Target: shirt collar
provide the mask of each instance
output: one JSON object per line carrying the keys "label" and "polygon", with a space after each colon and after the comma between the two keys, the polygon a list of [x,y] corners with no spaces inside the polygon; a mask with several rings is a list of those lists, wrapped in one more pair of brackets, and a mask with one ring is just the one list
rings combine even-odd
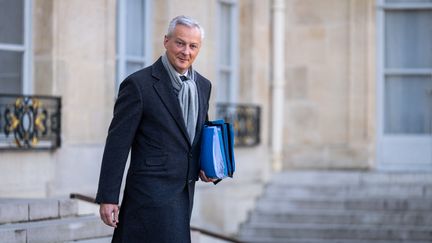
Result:
{"label": "shirt collar", "polygon": [[181,74],[176,71],[176,75],[180,78],[180,76],[184,76],[188,77],[188,71],[190,70],[188,70],[183,74]]}

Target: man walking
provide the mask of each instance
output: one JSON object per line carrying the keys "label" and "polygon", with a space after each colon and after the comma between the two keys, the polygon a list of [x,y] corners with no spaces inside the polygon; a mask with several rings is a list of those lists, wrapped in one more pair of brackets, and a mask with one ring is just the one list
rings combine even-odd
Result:
{"label": "man walking", "polygon": [[[179,15],[170,22],[164,41],[165,53],[152,65],[132,74],[122,82],[114,109],[114,115],[110,125],[104,152],[96,200],[100,205],[101,220],[106,224],[115,228],[112,242],[124,242],[129,243],[142,242],[157,243],[190,242],[190,223],[193,201],[195,182],[199,177],[206,182],[211,182],[199,168],[200,140],[202,128],[208,111],[211,88],[211,83],[192,68],[192,64],[199,52],[204,34],[204,30],[195,19]],[[119,197],[122,178],[129,150],[132,152],[121,209],[119,210]]]}

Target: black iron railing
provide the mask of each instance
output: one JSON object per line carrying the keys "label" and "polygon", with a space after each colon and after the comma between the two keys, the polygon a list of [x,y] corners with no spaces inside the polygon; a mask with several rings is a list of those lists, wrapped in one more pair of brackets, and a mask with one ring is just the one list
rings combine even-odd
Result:
{"label": "black iron railing", "polygon": [[219,103],[216,107],[216,117],[224,120],[233,124],[235,132],[235,146],[243,147],[250,146],[258,145],[260,142],[260,123],[261,109],[258,105],[241,104]]}
{"label": "black iron railing", "polygon": [[27,149],[54,149],[60,147],[61,143],[60,134],[61,136],[61,97],[56,97],[48,96],[0,94],[0,149],[6,150]]}

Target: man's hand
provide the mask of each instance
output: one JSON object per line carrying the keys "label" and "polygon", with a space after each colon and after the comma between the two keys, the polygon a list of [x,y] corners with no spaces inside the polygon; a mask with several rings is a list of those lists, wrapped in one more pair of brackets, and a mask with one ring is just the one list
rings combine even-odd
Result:
{"label": "man's hand", "polygon": [[214,182],[218,179],[213,179],[209,178],[206,176],[204,171],[202,170],[200,170],[199,176],[202,181],[207,182]]}
{"label": "man's hand", "polygon": [[119,209],[118,205],[114,204],[102,204],[104,203],[100,204],[100,216],[103,222],[107,225],[115,228],[117,227],[118,219]]}

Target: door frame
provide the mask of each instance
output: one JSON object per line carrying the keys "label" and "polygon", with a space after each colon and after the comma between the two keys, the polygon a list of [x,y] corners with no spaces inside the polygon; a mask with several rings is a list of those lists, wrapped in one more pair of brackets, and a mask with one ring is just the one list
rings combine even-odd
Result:
{"label": "door frame", "polygon": [[[384,107],[385,89],[384,85],[385,79],[384,77],[386,73],[384,59],[384,53],[385,13],[386,10],[420,9],[428,9],[432,10],[432,3],[425,4],[413,3],[408,2],[400,5],[385,4],[385,0],[376,0],[376,20],[377,30],[376,34],[377,48],[377,72],[376,76],[377,80],[377,98],[376,102],[377,108],[377,123],[376,164],[376,168],[379,170],[404,171],[432,171],[432,134],[426,135],[384,135]],[[427,164],[423,163],[399,163],[385,162],[389,152],[384,147],[384,143],[390,144],[395,142],[396,146],[399,141],[408,141],[411,140],[413,152],[407,156],[414,160],[419,156],[414,149],[421,150],[421,146],[428,146],[430,150],[429,159],[431,162]],[[416,74],[430,75],[432,80],[432,67],[429,69],[416,70]],[[391,70],[397,72],[400,70]]]}

